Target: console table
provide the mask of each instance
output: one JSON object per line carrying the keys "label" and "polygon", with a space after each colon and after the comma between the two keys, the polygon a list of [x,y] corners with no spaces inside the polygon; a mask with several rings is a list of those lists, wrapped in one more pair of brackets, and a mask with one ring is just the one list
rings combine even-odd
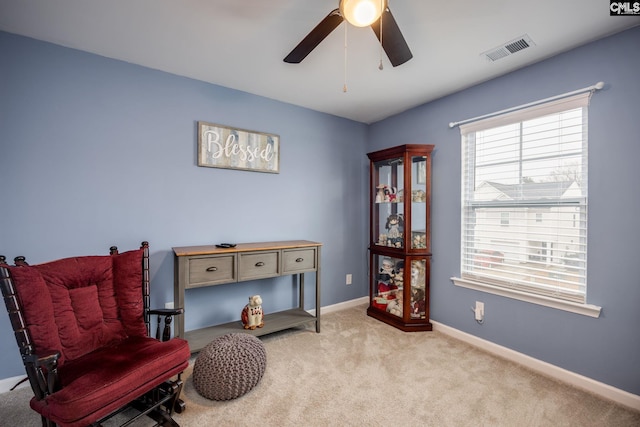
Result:
{"label": "console table", "polygon": [[[320,333],[320,255],[321,243],[303,240],[254,243],[243,243],[231,248],[219,248],[213,245],[199,246],[174,247],[174,303],[176,307],[185,307],[185,314],[175,317],[174,334],[188,340],[192,352],[197,352],[203,348],[217,336],[233,332],[244,332],[259,336],[314,322],[316,327],[316,332]],[[189,312],[185,305],[185,291],[195,288],[297,274],[299,278],[299,307],[264,315],[264,327],[253,330],[244,330],[240,320],[185,332],[184,316]],[[304,310],[304,277],[306,272],[315,272],[316,309],[314,315]],[[242,310],[239,306],[238,313]]]}

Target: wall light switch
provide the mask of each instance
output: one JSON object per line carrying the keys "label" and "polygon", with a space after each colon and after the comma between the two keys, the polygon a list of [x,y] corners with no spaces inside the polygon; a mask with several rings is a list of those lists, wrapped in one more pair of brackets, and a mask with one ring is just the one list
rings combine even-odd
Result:
{"label": "wall light switch", "polygon": [[346,277],[346,285],[351,285],[352,283],[352,274],[347,274]]}

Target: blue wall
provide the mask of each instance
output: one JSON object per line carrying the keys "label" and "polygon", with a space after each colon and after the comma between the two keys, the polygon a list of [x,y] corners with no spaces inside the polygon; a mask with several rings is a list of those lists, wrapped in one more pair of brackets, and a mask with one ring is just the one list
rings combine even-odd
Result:
{"label": "blue wall", "polygon": [[[125,250],[139,247],[141,241],[149,240],[151,251],[152,306],[161,307],[173,298],[173,247],[224,242],[251,242],[303,239],[322,242],[322,305],[329,305],[367,295],[366,234],[363,222],[368,214],[362,199],[368,188],[367,160],[365,155],[366,125],[257,96],[6,33],[0,34],[0,180],[4,194],[0,207],[0,253],[11,259],[22,254],[32,263],[82,254],[107,254],[111,244]],[[196,122],[200,120],[280,135],[280,174],[274,174],[196,167]],[[249,295],[261,293],[266,313],[288,308],[296,302],[292,277],[189,291],[187,329],[238,319]],[[0,379],[20,375],[24,372],[6,314],[0,320]],[[310,288],[305,302],[308,309],[316,305]],[[353,274],[353,285],[345,286],[345,274]],[[307,286],[314,286],[314,275],[307,275]]]}
{"label": "blue wall", "polygon": [[[502,77],[471,88],[372,125],[370,150],[383,148],[393,143],[428,143],[436,145],[433,161],[432,227],[431,318],[436,321],[635,394],[640,395],[640,277],[637,252],[640,235],[638,224],[640,169],[640,133],[637,126],[640,113],[640,26],[620,34],[595,42]],[[470,118],[589,86],[603,80],[607,86],[592,96],[589,112],[588,302],[602,307],[602,315],[596,319],[458,287],[449,279],[460,274],[461,138],[458,128],[450,129],[448,123]],[[477,324],[470,309],[476,301],[484,301],[486,316],[484,324]]]}
{"label": "blue wall", "polygon": [[[23,253],[33,262],[86,253],[104,253],[112,243],[128,250],[146,239],[152,243],[152,285],[156,307],[172,299],[173,266],[171,247],[225,241],[259,241],[301,238],[323,242],[322,306],[366,296],[367,184],[367,152],[404,143],[435,143],[433,171],[431,318],[442,323],[640,396],[640,332],[640,280],[637,273],[635,251],[640,234],[635,222],[640,203],[635,186],[640,180],[640,137],[635,125],[640,107],[640,54],[640,27],[585,46],[369,126],[228,89],[0,32],[0,172],[5,196],[1,205],[0,252],[11,257]],[[590,140],[588,302],[604,307],[599,320],[457,287],[449,279],[459,273],[460,207],[460,139],[458,129],[448,129],[448,123],[588,86],[602,79],[607,87],[592,97],[589,121]],[[198,119],[281,135],[281,174],[275,175],[195,167],[195,124]],[[191,313],[187,328],[231,318],[253,290],[260,290],[272,310],[291,303],[291,282],[280,278],[272,283],[249,282],[241,289],[226,285],[214,290],[199,290],[188,302]],[[0,316],[0,378],[23,374],[6,316]],[[470,309],[476,300],[485,301],[486,323],[478,326]],[[227,300],[226,310],[211,312],[207,302]],[[345,273],[354,273],[354,285],[344,286]]]}

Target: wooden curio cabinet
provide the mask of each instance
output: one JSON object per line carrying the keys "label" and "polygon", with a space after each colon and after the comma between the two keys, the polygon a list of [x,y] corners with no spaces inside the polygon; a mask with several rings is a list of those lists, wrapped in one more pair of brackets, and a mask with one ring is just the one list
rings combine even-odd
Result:
{"label": "wooden curio cabinet", "polygon": [[432,327],[429,317],[429,287],[431,248],[430,239],[431,157],[434,145],[409,144],[386,149],[367,154],[370,160],[370,303],[367,311],[368,315],[405,331],[431,331]]}

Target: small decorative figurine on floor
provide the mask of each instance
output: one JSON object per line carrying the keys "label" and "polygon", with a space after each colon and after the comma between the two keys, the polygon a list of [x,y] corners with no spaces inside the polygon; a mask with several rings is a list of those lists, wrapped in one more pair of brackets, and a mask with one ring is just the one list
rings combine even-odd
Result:
{"label": "small decorative figurine on floor", "polygon": [[253,330],[264,326],[263,314],[262,305],[262,300],[260,295],[249,296],[249,302],[243,309],[241,314],[241,318],[243,325],[244,329],[249,329]]}

